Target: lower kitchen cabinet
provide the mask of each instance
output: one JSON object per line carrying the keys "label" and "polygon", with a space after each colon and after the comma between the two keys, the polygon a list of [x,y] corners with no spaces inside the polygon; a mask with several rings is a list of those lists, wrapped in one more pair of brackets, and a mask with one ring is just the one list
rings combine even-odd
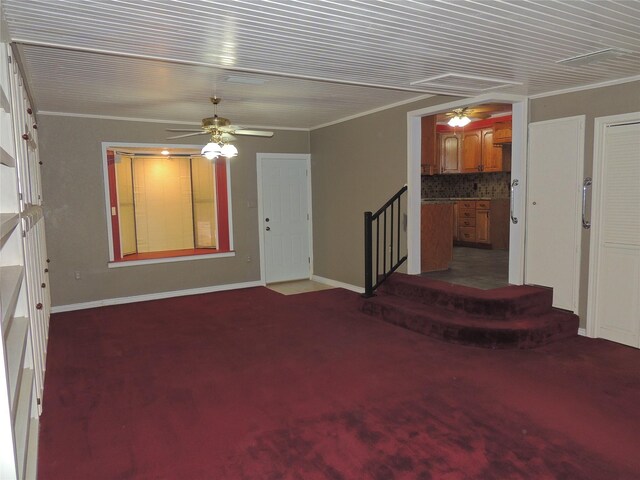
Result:
{"label": "lower kitchen cabinet", "polygon": [[456,208],[457,234],[454,234],[454,241],[458,244],[471,246],[486,247],[497,249],[507,249],[509,241],[509,199],[494,199],[492,200],[460,200],[456,202]]}

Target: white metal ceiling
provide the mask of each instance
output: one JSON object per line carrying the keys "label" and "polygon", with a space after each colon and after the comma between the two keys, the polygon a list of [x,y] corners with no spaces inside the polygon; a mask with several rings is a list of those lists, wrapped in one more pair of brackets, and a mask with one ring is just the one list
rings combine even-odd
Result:
{"label": "white metal ceiling", "polygon": [[[544,0],[540,1],[410,0],[199,0],[4,0],[3,7],[11,39],[20,44],[38,110],[184,121],[193,121],[211,112],[206,98],[214,93],[229,100],[220,109],[236,123],[306,128],[428,93],[446,93],[470,96],[492,90],[530,95],[640,75],[640,2],[636,0]],[[620,57],[578,67],[556,64],[560,60],[609,48],[621,49]],[[252,81],[266,81],[261,85],[228,82],[229,75]]]}

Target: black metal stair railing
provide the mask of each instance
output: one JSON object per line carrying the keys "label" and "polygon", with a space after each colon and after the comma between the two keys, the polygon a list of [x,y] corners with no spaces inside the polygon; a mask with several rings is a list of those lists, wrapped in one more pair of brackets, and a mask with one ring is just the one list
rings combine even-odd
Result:
{"label": "black metal stair railing", "polygon": [[[364,297],[372,297],[374,292],[386,279],[392,273],[407,260],[407,255],[402,253],[401,234],[403,230],[406,210],[406,197],[403,205],[403,194],[408,190],[406,185],[395,194],[375,213],[369,212],[364,212],[364,221],[365,233],[364,238],[365,260],[365,288]],[[374,243],[374,227],[375,229],[375,246]]]}

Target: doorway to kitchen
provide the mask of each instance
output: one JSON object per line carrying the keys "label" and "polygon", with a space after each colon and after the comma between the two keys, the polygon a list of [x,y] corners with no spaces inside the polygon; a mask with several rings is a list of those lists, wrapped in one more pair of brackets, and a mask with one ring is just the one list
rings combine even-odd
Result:
{"label": "doorway to kitchen", "polygon": [[[444,281],[484,289],[492,289],[522,283],[522,270],[523,244],[517,216],[522,205],[522,191],[512,192],[524,183],[524,170],[525,104],[506,98],[501,101],[494,98],[482,97],[471,103],[462,104],[458,102],[428,109],[429,115],[409,114],[409,127],[413,134],[419,133],[419,138],[410,138],[410,162],[419,162],[420,174],[414,177],[414,194],[410,201],[420,203],[414,218],[419,218],[419,235],[413,234],[421,262],[410,265],[409,272]],[[449,120],[455,116],[466,117],[470,120],[462,126]],[[516,245],[514,251],[510,251],[510,244]]]}

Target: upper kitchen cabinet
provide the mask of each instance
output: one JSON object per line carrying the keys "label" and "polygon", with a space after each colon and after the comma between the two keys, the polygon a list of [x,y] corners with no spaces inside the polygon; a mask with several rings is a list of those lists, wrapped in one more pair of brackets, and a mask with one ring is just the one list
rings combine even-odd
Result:
{"label": "upper kitchen cabinet", "polygon": [[482,159],[482,134],[481,130],[470,130],[464,132],[463,136],[462,147],[463,154],[462,157],[462,167],[460,170],[461,173],[476,173],[481,171]]}
{"label": "upper kitchen cabinet", "polygon": [[440,173],[450,174],[451,173],[459,173],[461,168],[462,154],[462,145],[463,143],[461,135],[456,133],[443,133],[438,134],[439,142]]}
{"label": "upper kitchen cabinet", "polygon": [[436,126],[437,116],[427,116],[421,118],[421,175],[431,175],[439,173],[440,162],[438,156],[438,148],[436,134]]}
{"label": "upper kitchen cabinet", "polygon": [[495,134],[493,128],[481,129],[481,137],[482,141],[481,148],[481,155],[482,159],[481,164],[481,171],[486,172],[498,172],[503,171],[503,149],[500,145],[495,145],[494,138]]}
{"label": "upper kitchen cabinet", "polygon": [[498,122],[494,123],[493,128],[494,132],[493,139],[494,144],[498,145],[511,144],[512,142],[512,122]]}

